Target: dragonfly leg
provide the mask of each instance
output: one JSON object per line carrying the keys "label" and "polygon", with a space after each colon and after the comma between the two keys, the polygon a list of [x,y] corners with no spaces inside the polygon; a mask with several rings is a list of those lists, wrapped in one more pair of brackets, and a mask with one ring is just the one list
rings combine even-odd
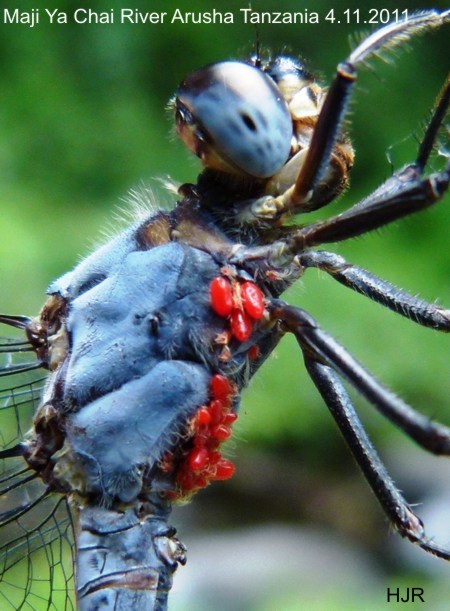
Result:
{"label": "dragonfly leg", "polygon": [[441,171],[424,177],[424,168],[435,145],[440,128],[450,105],[450,77],[448,77],[445,84],[438,97],[434,110],[419,148],[416,160],[395,173],[370,195],[341,214],[299,229],[291,239],[291,246],[300,250],[316,245],[343,240],[360,235],[433,205],[441,199],[448,188],[450,180],[450,163]]}
{"label": "dragonfly leg", "polygon": [[338,376],[330,367],[319,362],[305,353],[305,365],[310,376],[323,398],[328,407],[359,466],[389,519],[401,535],[416,543],[427,552],[445,559],[450,559],[450,551],[432,541],[426,536],[423,523],[411,508],[395,485],[365,431],[346,391]]}
{"label": "dragonfly leg", "polygon": [[435,304],[428,303],[363,269],[346,261],[343,257],[334,253],[323,251],[308,251],[298,256],[299,264],[304,268],[315,267],[329,274],[340,283],[405,317],[424,326],[446,332],[450,332],[450,311]]}
{"label": "dragonfly leg", "polygon": [[380,412],[413,439],[426,450],[437,455],[450,455],[450,429],[446,426],[431,420],[411,407],[389,389],[383,385],[371,374],[341,345],[319,327],[314,319],[302,309],[290,306],[279,300],[275,300],[270,303],[269,309],[273,317],[281,322],[285,329],[294,334],[304,354],[324,365],[330,367],[346,380]]}

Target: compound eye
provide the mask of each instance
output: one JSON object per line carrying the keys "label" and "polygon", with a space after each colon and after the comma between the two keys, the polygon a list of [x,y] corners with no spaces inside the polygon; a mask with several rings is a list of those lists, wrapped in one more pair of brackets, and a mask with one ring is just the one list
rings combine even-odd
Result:
{"label": "compound eye", "polygon": [[240,62],[231,61],[214,64],[194,73],[182,82],[176,94],[175,104],[178,133],[189,148],[197,154],[205,165],[227,172],[244,173],[259,178],[271,177],[284,165],[289,156],[293,131],[292,120],[285,101],[272,79],[256,68]]}

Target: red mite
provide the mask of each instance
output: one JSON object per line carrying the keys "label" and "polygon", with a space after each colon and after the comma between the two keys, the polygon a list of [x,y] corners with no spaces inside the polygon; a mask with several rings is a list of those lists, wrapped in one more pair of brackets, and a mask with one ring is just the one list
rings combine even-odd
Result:
{"label": "red mite", "polygon": [[231,332],[234,338],[241,342],[244,342],[248,340],[251,334],[253,328],[253,324],[251,318],[243,311],[236,309],[231,312],[230,318],[230,324]]}
{"label": "red mite", "polygon": [[265,306],[262,292],[254,283],[246,281],[241,285],[241,296],[244,309],[248,315],[257,320],[261,319],[264,313]]}
{"label": "red mite", "polygon": [[225,376],[217,374],[212,377],[211,382],[211,393],[214,398],[225,401],[228,401],[234,390],[231,383],[229,381]]}
{"label": "red mite", "polygon": [[229,315],[233,308],[233,296],[230,282],[225,277],[217,277],[211,282],[210,289],[211,306],[219,316],[225,317]]}

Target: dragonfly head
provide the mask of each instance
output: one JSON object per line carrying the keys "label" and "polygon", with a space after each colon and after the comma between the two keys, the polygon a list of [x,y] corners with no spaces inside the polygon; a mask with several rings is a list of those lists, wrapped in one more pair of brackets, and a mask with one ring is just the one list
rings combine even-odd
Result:
{"label": "dragonfly head", "polygon": [[283,167],[290,155],[293,136],[293,124],[287,104],[282,92],[271,76],[255,66],[240,61],[226,61],[207,66],[193,73],[182,82],[177,90],[174,103],[177,131],[184,142],[202,161],[205,166],[230,174],[243,174],[258,179],[269,178]]}

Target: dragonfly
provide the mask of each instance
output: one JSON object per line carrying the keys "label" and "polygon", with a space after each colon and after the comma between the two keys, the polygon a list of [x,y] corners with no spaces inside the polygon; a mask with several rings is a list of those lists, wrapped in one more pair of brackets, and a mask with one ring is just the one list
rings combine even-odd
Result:
{"label": "dragonfly", "polygon": [[2,608],[65,609],[166,609],[175,570],[186,561],[186,550],[169,521],[173,504],[186,501],[211,483],[232,478],[235,468],[224,447],[238,416],[241,393],[286,333],[295,335],[307,370],[393,527],[427,553],[450,560],[450,550],[427,536],[424,524],[394,484],[361,423],[344,384],[348,384],[422,448],[436,455],[450,455],[450,428],[424,417],[376,379],[306,311],[283,301],[280,295],[310,268],[320,269],[336,281],[422,326],[447,333],[450,329],[450,310],[425,302],[333,253],[315,247],[354,238],[432,206],[442,199],[450,183],[450,163],[437,172],[426,171],[450,105],[450,78],[444,84],[420,142],[415,160],[391,175],[373,193],[340,214],[307,224],[295,224],[294,217],[324,208],[345,190],[355,154],[344,123],[359,68],[374,56],[404,44],[405,40],[448,23],[450,12],[423,11],[370,33],[339,66],[328,90],[321,87],[303,63],[286,56],[264,59],[259,51],[246,61],[223,61],[197,70],[180,83],[172,103],[178,135],[205,166],[196,183],[181,185],[173,210],[157,210],[127,228],[49,286],[47,299],[38,317],[0,315],[0,322],[8,331],[0,341],[1,366],[0,589]]}

